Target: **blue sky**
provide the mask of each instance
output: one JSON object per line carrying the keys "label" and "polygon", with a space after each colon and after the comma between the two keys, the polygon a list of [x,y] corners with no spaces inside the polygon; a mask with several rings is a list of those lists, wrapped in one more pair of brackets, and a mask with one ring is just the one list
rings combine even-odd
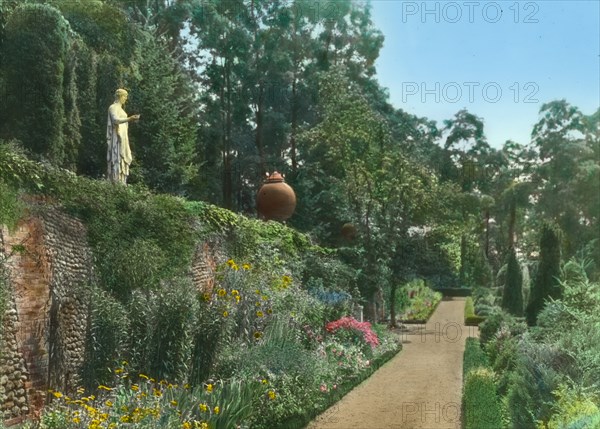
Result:
{"label": "blue sky", "polygon": [[594,113],[600,106],[600,1],[574,1],[434,1],[371,0],[374,25],[385,35],[384,47],[376,64],[379,83],[389,89],[391,103],[396,107],[437,121],[439,125],[463,108],[483,118],[488,142],[498,148],[508,139],[524,144],[529,143],[532,127],[537,122],[539,110],[543,103],[563,98],[586,114]]}

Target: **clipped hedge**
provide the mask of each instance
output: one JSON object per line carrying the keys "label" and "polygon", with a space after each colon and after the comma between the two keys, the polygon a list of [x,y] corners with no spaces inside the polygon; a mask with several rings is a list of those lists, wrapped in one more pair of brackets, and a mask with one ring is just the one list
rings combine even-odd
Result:
{"label": "clipped hedge", "polygon": [[479,316],[475,314],[473,299],[469,296],[466,300],[464,310],[464,324],[467,326],[477,326],[481,323],[487,319],[483,316]]}
{"label": "clipped hedge", "polygon": [[466,376],[463,394],[463,404],[464,408],[463,419],[465,429],[502,429],[503,425],[502,423],[501,402],[497,394],[494,378],[493,370],[480,367],[470,371]]}
{"label": "clipped hedge", "polygon": [[471,296],[472,292],[472,288],[434,288],[434,290],[441,293],[445,297],[466,297]]}
{"label": "clipped hedge", "polygon": [[463,376],[466,376],[470,371],[479,367],[490,368],[490,364],[489,359],[485,352],[481,347],[479,339],[471,337],[466,339],[465,349],[463,357]]}

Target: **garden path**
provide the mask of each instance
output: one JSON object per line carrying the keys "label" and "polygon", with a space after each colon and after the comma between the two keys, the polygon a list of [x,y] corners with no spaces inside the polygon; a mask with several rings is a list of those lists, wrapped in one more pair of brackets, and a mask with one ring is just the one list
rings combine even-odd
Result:
{"label": "garden path", "polygon": [[426,325],[407,325],[408,332],[399,332],[403,343],[403,350],[379,369],[375,373],[309,424],[306,429],[460,429],[461,400],[462,392],[462,364],[466,338],[470,336],[478,336],[478,328],[464,326],[464,310],[465,298],[449,298],[439,303]]}

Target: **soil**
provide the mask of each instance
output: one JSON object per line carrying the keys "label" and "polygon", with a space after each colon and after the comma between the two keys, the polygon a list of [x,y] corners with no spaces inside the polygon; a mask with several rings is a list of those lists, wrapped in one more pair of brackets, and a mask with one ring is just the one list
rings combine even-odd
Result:
{"label": "soil", "polygon": [[466,337],[478,337],[478,328],[464,326],[464,310],[465,298],[447,298],[441,302],[425,325],[407,325],[405,329],[396,331],[402,340],[403,350],[371,376],[309,424],[306,429],[461,429],[462,363]]}

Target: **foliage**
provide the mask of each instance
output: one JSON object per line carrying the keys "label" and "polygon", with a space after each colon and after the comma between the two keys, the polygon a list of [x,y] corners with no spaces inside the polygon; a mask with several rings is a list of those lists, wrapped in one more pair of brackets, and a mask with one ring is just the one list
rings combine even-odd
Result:
{"label": "foliage", "polygon": [[573,424],[589,420],[593,417],[600,415],[600,409],[598,405],[600,402],[600,398],[592,394],[582,391],[576,387],[570,387],[567,385],[560,385],[554,394],[557,399],[555,405],[553,414],[547,425],[542,423],[539,429],[552,429],[571,428]]}
{"label": "foliage", "polygon": [[528,325],[536,325],[537,316],[544,306],[546,301],[550,297],[556,299],[561,296],[561,289],[557,279],[560,274],[560,233],[555,226],[545,222],[542,228],[540,240],[540,261],[536,277],[531,291],[530,300],[526,312]]}
{"label": "foliage", "polygon": [[515,250],[511,249],[509,254],[507,267],[506,282],[504,286],[502,301],[502,308],[511,314],[518,317],[523,316],[523,299],[522,284],[523,282],[521,268],[516,256]]}
{"label": "foliage", "polygon": [[498,310],[490,314],[480,326],[480,340],[482,345],[485,346],[491,341],[500,329],[505,328],[513,335],[516,335],[524,332],[526,328],[520,320],[502,310],[498,309]]}
{"label": "foliage", "polygon": [[464,424],[466,429],[480,429],[484,428],[497,429],[502,428],[502,421],[500,401],[497,395],[494,380],[494,374],[491,370],[480,367],[472,370],[467,374],[464,387]]}
{"label": "foliage", "polygon": [[141,120],[130,128],[132,150],[137,159],[131,181],[137,180],[158,191],[179,194],[187,193],[189,183],[198,172],[195,144],[196,130],[192,95],[193,91],[180,66],[171,56],[157,35],[147,32],[138,36],[133,60],[141,73],[131,86],[130,92],[134,95],[128,110],[141,114]]}
{"label": "foliage", "polygon": [[115,378],[113,385],[98,385],[99,393],[84,396],[85,391],[80,389],[76,398],[66,397],[62,392],[50,391],[54,400],[41,416],[40,428],[54,429],[115,428],[124,426],[141,429],[210,428],[226,429],[234,427],[248,417],[252,398],[261,392],[260,386],[257,382],[236,380],[210,383],[192,388],[188,385],[172,384],[163,379],[158,381],[143,374],[129,374],[127,362],[123,361],[121,366],[114,370]]}
{"label": "foliage", "polygon": [[18,221],[22,216],[24,212],[25,206],[19,198],[19,194],[10,186],[0,179],[0,225],[6,225],[9,229],[13,229],[16,225]]}
{"label": "foliage", "polygon": [[507,397],[507,405],[511,423],[514,427],[525,428],[535,428],[536,421],[548,421],[551,415],[554,398],[552,392],[556,390],[560,384],[566,381],[565,371],[570,366],[568,357],[564,352],[554,345],[533,343],[526,339],[519,343],[519,350],[516,365],[510,381]]}
{"label": "foliage", "polygon": [[[349,332],[355,331],[355,333],[359,333],[359,335],[365,343],[369,344],[372,348],[376,347],[379,343],[377,336],[371,329],[371,324],[368,322],[359,322],[352,317],[344,317],[338,320],[330,322],[325,327],[328,332],[335,335],[336,334],[343,337],[346,332],[351,333]],[[354,335],[350,336],[354,338]]]}
{"label": "foliage", "polygon": [[33,4],[25,4],[12,12],[6,24],[2,55],[5,74],[7,91],[1,108],[4,118],[3,128],[0,133],[4,138],[16,138],[35,154],[40,155],[58,165],[63,165],[65,158],[65,141],[64,128],[66,124],[64,92],[70,83],[65,81],[65,71],[71,70],[67,63],[69,39],[69,26],[59,11],[49,5]]}
{"label": "foliage", "polygon": [[81,375],[87,389],[92,389],[101,384],[109,383],[112,378],[110,369],[119,358],[123,356],[127,341],[127,334],[129,326],[129,317],[123,305],[107,292],[96,286],[92,286],[89,290],[88,303],[89,314],[85,348],[86,353]]}
{"label": "foliage", "polygon": [[473,370],[480,367],[486,368],[490,368],[489,360],[486,354],[482,348],[478,339],[470,337],[466,339],[465,347],[465,351],[463,357],[463,378],[466,379],[466,375]]}
{"label": "foliage", "polygon": [[471,297],[467,297],[465,301],[464,314],[464,324],[467,326],[477,326],[484,321],[485,321],[485,317],[475,314],[475,308],[474,310],[473,300]]}
{"label": "foliage", "polygon": [[442,299],[442,294],[429,288],[422,279],[416,279],[404,286],[409,299],[409,304],[403,315],[403,320],[427,320]]}

